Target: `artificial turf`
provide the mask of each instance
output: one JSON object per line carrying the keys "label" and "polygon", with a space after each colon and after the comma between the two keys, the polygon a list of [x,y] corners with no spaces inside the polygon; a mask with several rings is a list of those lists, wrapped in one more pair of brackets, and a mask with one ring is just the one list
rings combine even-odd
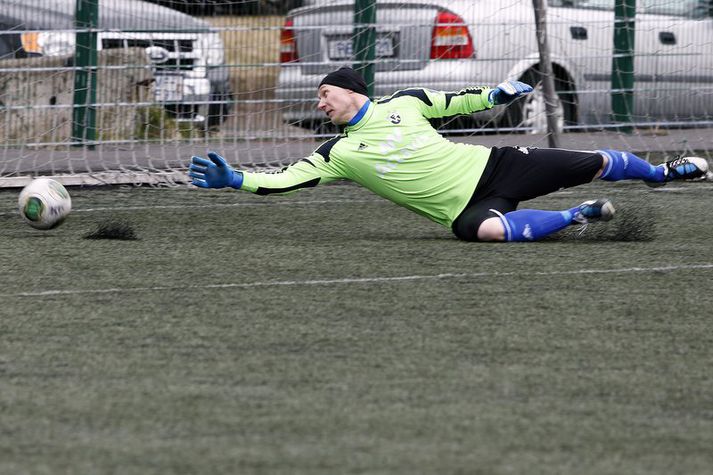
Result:
{"label": "artificial turf", "polygon": [[[23,224],[15,211],[17,190],[0,191],[0,473],[89,473],[332,474],[336,473],[461,474],[708,474],[713,466],[713,243],[710,182],[675,184],[653,191],[638,183],[592,184],[527,202],[526,206],[562,210],[590,198],[609,196],[619,211],[614,221],[591,225],[580,235],[573,229],[543,242],[527,244],[471,244],[457,241],[449,231],[352,185],[325,186],[286,197],[260,197],[241,192],[172,188],[70,188],[75,209],[62,227],[38,232]],[[116,223],[131,228],[134,239],[85,239]]]}

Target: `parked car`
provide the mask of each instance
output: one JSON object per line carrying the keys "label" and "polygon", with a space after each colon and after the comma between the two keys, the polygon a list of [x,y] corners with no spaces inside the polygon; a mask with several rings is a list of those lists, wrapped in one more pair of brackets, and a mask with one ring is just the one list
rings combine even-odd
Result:
{"label": "parked car", "polygon": [[284,14],[289,10],[302,6],[304,0],[189,0],[145,0],[147,1],[175,9],[188,14],[200,16],[223,15],[275,15]]}
{"label": "parked car", "polygon": [[[376,0],[376,29],[375,96],[383,96],[407,87],[417,86],[454,92],[471,85],[494,85],[506,79],[516,79],[535,85],[541,82],[533,5],[530,0],[499,2],[484,0]],[[713,117],[713,2],[709,0],[638,0],[637,4],[635,40],[635,96],[634,119],[640,123],[670,124]],[[610,123],[612,59],[616,0],[548,0],[547,29],[561,114],[566,128],[574,129]],[[281,50],[281,68],[276,96],[286,103],[284,120],[309,126],[324,120],[314,108],[315,88],[323,75],[339,66],[353,64],[352,46],[354,2],[342,0],[305,0],[305,6],[289,12],[282,31]],[[544,97],[539,86],[534,93],[510,107],[474,115],[481,120],[495,120],[498,125],[522,127],[537,131],[546,130]]]}
{"label": "parked car", "polygon": [[[228,80],[228,71],[224,66],[224,46],[218,34],[206,22],[168,8],[138,0],[99,1],[98,50],[134,47],[145,48],[149,60],[153,65],[155,101],[164,105],[178,120],[204,123],[208,126],[218,126],[228,114],[232,95]],[[75,48],[75,16],[76,0],[0,0],[0,59],[45,56],[73,55]]]}

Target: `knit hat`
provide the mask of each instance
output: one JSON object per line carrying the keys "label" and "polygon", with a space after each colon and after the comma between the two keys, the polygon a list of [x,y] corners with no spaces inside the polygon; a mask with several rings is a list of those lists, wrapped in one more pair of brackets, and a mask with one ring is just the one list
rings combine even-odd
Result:
{"label": "knit hat", "polygon": [[343,67],[338,70],[330,73],[326,75],[319,85],[319,87],[325,84],[332,85],[348,89],[363,95],[368,96],[367,86],[364,80],[360,74],[351,68],[347,67]]}

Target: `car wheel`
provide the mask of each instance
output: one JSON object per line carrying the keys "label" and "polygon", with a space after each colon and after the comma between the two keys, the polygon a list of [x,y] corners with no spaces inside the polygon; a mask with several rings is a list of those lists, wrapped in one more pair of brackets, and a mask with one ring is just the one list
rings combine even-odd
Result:
{"label": "car wheel", "polygon": [[290,125],[302,128],[312,132],[315,134],[336,134],[340,133],[340,127],[331,123],[329,120],[321,119],[303,119],[287,123]]}
{"label": "car wheel", "polygon": [[217,128],[226,120],[233,108],[233,94],[228,84],[226,83],[213,90],[210,95],[210,102],[206,119],[206,126],[209,128]]}
{"label": "car wheel", "polygon": [[[529,133],[547,133],[547,127],[546,102],[542,82],[542,75],[537,71],[532,70],[522,76],[521,81],[534,86],[534,91],[510,105],[507,110],[504,119],[504,126],[518,128]],[[564,126],[576,123],[576,106],[570,82],[559,77],[555,78],[555,89],[558,100],[556,105],[559,129],[562,130]]]}

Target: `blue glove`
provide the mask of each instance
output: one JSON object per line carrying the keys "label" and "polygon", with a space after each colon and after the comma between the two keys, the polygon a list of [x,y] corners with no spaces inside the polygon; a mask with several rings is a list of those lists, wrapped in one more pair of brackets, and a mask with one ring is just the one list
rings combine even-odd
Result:
{"label": "blue glove", "polygon": [[192,179],[192,184],[199,187],[206,188],[219,188],[230,187],[238,189],[242,186],[243,180],[243,174],[229,166],[223,157],[214,152],[208,152],[208,159],[196,156],[192,157],[188,174]]}
{"label": "blue glove", "polygon": [[495,105],[504,104],[508,103],[520,96],[532,92],[533,90],[532,86],[519,81],[506,81],[501,83],[494,89],[490,92],[489,97],[490,102]]}

